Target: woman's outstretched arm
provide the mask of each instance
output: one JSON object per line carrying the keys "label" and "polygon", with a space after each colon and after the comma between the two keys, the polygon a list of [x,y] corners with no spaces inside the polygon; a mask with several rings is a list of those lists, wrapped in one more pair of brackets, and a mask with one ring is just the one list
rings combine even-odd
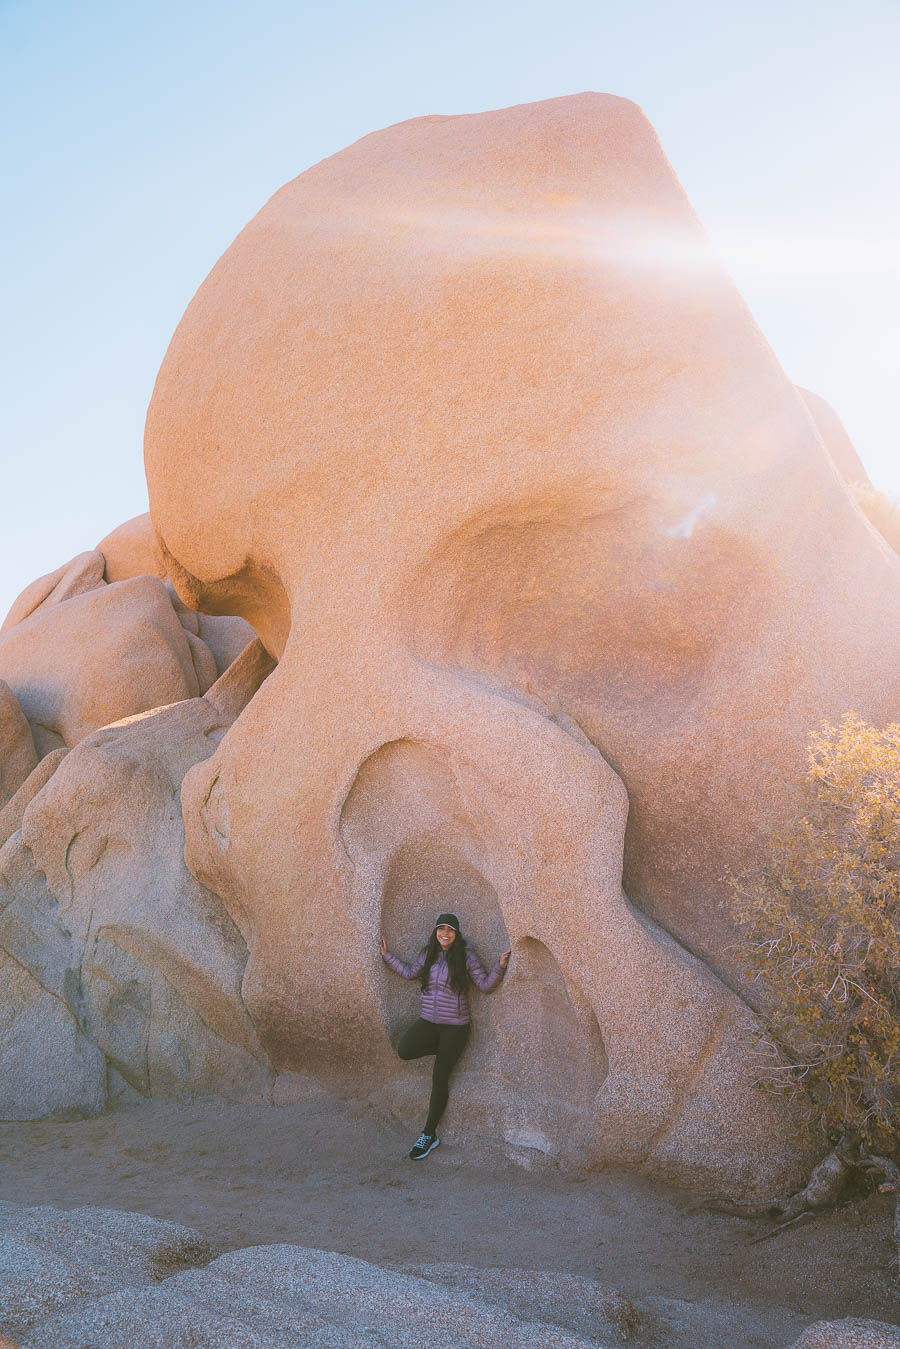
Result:
{"label": "woman's outstretched arm", "polygon": [[505,972],[510,957],[511,951],[504,952],[492,968],[489,974],[486,974],[475,952],[470,948],[467,957],[467,967],[474,983],[483,993],[489,993],[495,989],[500,982]]}
{"label": "woman's outstretched arm", "polygon": [[426,952],[424,948],[412,964],[402,961],[388,950],[386,940],[382,934],[379,943],[379,947],[383,960],[395,973],[408,980],[414,979],[421,971],[425,961]]}

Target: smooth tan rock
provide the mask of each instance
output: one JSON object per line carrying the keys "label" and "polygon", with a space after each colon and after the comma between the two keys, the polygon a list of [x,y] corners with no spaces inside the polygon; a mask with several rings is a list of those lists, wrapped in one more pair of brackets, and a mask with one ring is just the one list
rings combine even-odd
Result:
{"label": "smooth tan rock", "polygon": [[78,743],[85,735],[124,716],[198,696],[216,679],[216,666],[210,650],[200,638],[184,630],[175,613],[163,583],[147,575],[108,585],[100,581],[94,588],[62,600],[51,597],[0,636],[0,677],[10,685],[31,725],[39,754]]}
{"label": "smooth tan rock", "polygon": [[96,551],[89,551],[79,555],[53,572],[32,582],[17,598],[0,628],[0,632],[6,631],[39,610],[51,607],[73,597],[96,589],[103,584],[104,559],[102,554]]}
{"label": "smooth tan rock", "polygon": [[0,680],[0,819],[4,807],[18,791],[38,762],[38,758],[30,726],[13,692],[6,683]]}
{"label": "smooth tan rock", "polygon": [[[810,729],[850,708],[877,723],[895,716],[900,700],[900,568],[878,545],[850,502],[804,407],[714,256],[646,119],[624,99],[590,94],[471,117],[418,119],[369,136],[282,188],[239,236],[193,299],[163,362],[147,420],[146,456],[152,515],[171,579],[187,606],[246,617],[281,663],[213,756],[187,774],[183,794],[188,865],[224,901],[250,946],[243,997],[279,1068],[331,1061],[387,1072],[387,1040],[404,1011],[374,951],[380,925],[402,955],[414,955],[437,911],[453,902],[487,960],[510,939],[514,952],[508,984],[479,1010],[479,1043],[451,1101],[525,1150],[561,1149],[576,1119],[595,1155],[626,1156],[683,1177],[769,1187],[790,1169],[790,1121],[752,1091],[741,1034],[749,1014],[712,972],[737,980],[734,934],[721,904],[725,872],[753,863],[763,833],[793,808]],[[542,1070],[527,1062],[536,1040]]]}
{"label": "smooth tan rock", "polygon": [[871,482],[859,455],[838,415],[826,400],[806,389],[798,388],[815,426],[831,458],[846,483],[871,486]]}
{"label": "smooth tan rock", "polygon": [[304,722],[345,724],[344,742],[376,697],[402,723],[404,693],[396,668],[399,650],[485,679],[573,718],[622,773],[632,802],[627,861],[629,892],[691,947],[724,962],[727,935],[717,906],[723,870],[748,854],[800,773],[808,728],[852,705],[876,719],[897,710],[897,569],[878,556],[832,475],[805,411],[714,257],[648,123],[629,102],[587,94],[473,117],[421,119],[369,136],[282,188],[237,239],[195,297],[172,342],[149,411],[146,454],[152,514],[181,597],[213,613],[228,607],[247,616],[276,655],[287,647],[292,712]]}
{"label": "smooth tan rock", "polygon": [[104,556],[104,579],[108,582],[115,582],[143,575],[150,575],[162,580],[166,579],[165,564],[158,546],[150,517],[147,513],[128,520],[106,535],[97,546],[97,551]]}
{"label": "smooth tan rock", "polygon": [[276,667],[276,663],[267,652],[258,639],[254,639],[211,687],[204,696],[204,701],[213,708],[224,726],[235,722]]}

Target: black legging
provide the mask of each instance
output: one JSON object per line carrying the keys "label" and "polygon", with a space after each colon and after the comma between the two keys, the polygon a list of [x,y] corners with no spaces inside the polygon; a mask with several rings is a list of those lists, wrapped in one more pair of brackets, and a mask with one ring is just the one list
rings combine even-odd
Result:
{"label": "black legging", "polygon": [[425,1134],[434,1134],[448,1100],[450,1074],[466,1044],[470,1029],[469,1025],[449,1025],[433,1023],[420,1018],[401,1036],[397,1051],[401,1059],[410,1060],[431,1054],[435,1055],[429,1111],[424,1130]]}

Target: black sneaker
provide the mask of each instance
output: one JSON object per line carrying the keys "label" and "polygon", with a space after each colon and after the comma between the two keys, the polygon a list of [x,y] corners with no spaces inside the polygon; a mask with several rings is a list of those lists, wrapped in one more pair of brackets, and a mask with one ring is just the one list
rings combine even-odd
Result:
{"label": "black sneaker", "polygon": [[439,1145],[440,1141],[436,1135],[423,1132],[419,1137],[408,1154],[411,1159],[418,1160],[423,1158]]}

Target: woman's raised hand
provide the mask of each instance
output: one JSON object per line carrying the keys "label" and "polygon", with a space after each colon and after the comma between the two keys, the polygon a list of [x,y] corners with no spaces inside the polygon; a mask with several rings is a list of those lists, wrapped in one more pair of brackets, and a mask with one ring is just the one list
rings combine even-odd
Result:
{"label": "woman's raised hand", "polygon": [[382,957],[386,956],[388,952],[387,942],[383,935],[379,938],[379,947]]}
{"label": "woman's raised hand", "polygon": [[499,960],[500,965],[504,968],[506,968],[508,964],[511,954],[511,949],[502,954]]}

